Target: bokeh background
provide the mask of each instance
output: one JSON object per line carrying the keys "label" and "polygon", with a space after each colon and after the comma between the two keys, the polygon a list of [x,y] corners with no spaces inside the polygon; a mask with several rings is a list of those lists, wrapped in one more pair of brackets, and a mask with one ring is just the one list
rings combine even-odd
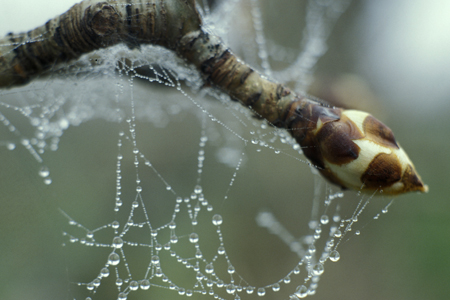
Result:
{"label": "bokeh background", "polygon": [[[447,16],[450,6],[448,1],[403,0],[395,1],[353,1],[337,23],[328,42],[329,48],[316,67],[314,84],[311,93],[345,105],[370,111],[391,127],[400,143],[407,151],[430,190],[426,195],[412,194],[398,197],[385,216],[376,221],[370,220],[390,199],[386,198],[368,208],[366,218],[360,221],[361,235],[351,239],[340,246],[341,260],[335,264],[328,263],[314,299],[449,299],[450,258],[449,177],[450,160],[448,156],[450,122],[448,117],[450,92],[450,20]],[[95,276],[98,266],[86,267],[86,256],[91,260],[95,256],[86,249],[60,246],[67,240],[61,234],[68,224],[58,209],[62,209],[87,226],[95,227],[110,221],[114,194],[117,126],[102,120],[94,120],[68,129],[61,139],[59,151],[45,154],[46,164],[50,167],[53,183],[47,187],[37,173],[39,165],[22,146],[12,151],[0,147],[0,299],[72,299],[76,288],[71,282],[85,278]],[[248,148],[246,169],[241,171],[227,201],[218,206],[228,225],[223,229],[238,271],[255,284],[267,284],[283,276],[295,260],[283,246],[276,238],[254,224],[257,211],[269,210],[286,222],[285,226],[300,235],[299,219],[308,218],[312,189],[311,173],[307,168],[297,171],[298,163],[290,159],[277,158],[272,152],[257,153],[254,148]],[[152,147],[152,159],[178,189],[188,193],[194,182],[185,179],[195,171],[200,125],[195,113],[187,112],[163,129],[153,129],[148,142]],[[266,38],[277,45],[297,51],[303,28],[304,1],[268,1],[261,1]],[[27,30],[66,10],[72,2],[47,1],[9,1],[1,3],[0,18],[0,34]],[[213,161],[208,172],[216,171],[215,177],[205,179],[205,186],[209,186],[211,199],[221,202],[232,171]],[[174,294],[155,290],[152,294],[140,294],[141,299],[160,297],[175,298]],[[164,87],[152,87],[155,97],[172,97]],[[287,295],[267,294],[268,299],[285,299]],[[350,192],[344,197],[344,201],[358,201]],[[14,123],[29,122],[24,118],[18,117]],[[71,81],[67,88],[77,91]],[[1,129],[0,138],[8,131]],[[220,108],[211,108],[219,115]],[[347,104],[346,99],[357,99]]]}

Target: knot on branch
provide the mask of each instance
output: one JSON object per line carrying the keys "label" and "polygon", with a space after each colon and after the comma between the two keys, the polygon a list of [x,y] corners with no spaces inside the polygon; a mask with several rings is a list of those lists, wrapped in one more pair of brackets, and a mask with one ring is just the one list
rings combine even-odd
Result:
{"label": "knot on branch", "polygon": [[106,3],[99,3],[95,5],[86,9],[86,13],[85,15],[87,19],[87,24],[90,26],[94,33],[101,37],[104,36],[113,34],[117,32],[119,27],[120,19],[119,13],[110,5]]}

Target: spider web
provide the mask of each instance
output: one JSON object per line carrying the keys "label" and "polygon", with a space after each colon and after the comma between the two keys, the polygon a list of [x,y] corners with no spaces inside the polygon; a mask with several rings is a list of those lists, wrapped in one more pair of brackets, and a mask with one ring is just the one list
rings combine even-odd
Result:
{"label": "spider web", "polygon": [[[5,149],[29,153],[27,170],[35,170],[30,177],[41,177],[45,185],[60,191],[58,197],[67,199],[56,204],[64,220],[51,228],[62,229],[68,287],[65,291],[67,299],[137,299],[143,297],[162,297],[191,296],[221,299],[247,299],[265,296],[271,299],[296,299],[315,294],[327,264],[340,260],[339,246],[360,231],[354,227],[371,196],[348,195],[327,184],[301,155],[301,150],[286,132],[275,129],[254,117],[251,111],[230,100],[228,96],[204,86],[199,74],[173,53],[160,47],[142,46],[140,50],[131,50],[121,45],[83,56],[76,62],[59,67],[26,86],[0,92],[0,120],[3,124],[1,142]],[[347,5],[347,1],[311,1],[296,8],[305,14],[305,29],[299,52],[283,47],[265,36],[264,7],[259,1],[220,1],[211,7],[205,1],[202,6],[207,28],[219,34],[248,61],[268,76],[287,82],[292,81],[301,90],[308,86],[313,68],[326,49],[326,40],[334,23]],[[372,215],[368,219],[378,219],[391,204],[389,199]],[[281,69],[285,64],[293,65],[296,71]]]}

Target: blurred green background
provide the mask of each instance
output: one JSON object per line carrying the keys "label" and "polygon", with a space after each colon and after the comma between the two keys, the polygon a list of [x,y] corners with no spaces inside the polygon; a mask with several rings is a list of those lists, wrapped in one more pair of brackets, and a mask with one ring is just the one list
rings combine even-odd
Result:
{"label": "blurred green background", "polygon": [[[450,25],[442,13],[448,11],[446,1],[386,1],[354,1],[339,20],[330,37],[328,51],[320,60],[315,73],[314,94],[333,100],[343,93],[350,98],[356,94],[371,101],[357,101],[347,105],[370,111],[393,129],[397,139],[406,150],[430,190],[426,195],[412,194],[398,197],[385,215],[375,222],[370,220],[390,199],[374,199],[357,225],[362,232],[340,246],[341,260],[336,264],[327,263],[315,299],[447,299],[450,292],[450,261],[448,251],[450,247],[449,189],[448,180],[450,161],[448,154],[450,121],[447,115],[449,110]],[[68,129],[61,139],[58,151],[44,154],[45,164],[49,166],[53,183],[46,187],[37,173],[40,167],[24,148],[19,146],[13,151],[0,147],[1,170],[0,175],[1,204],[0,211],[0,299],[71,299],[78,295],[77,287],[70,282],[91,280],[95,277],[104,258],[96,249],[61,245],[68,241],[61,233],[70,229],[59,208],[92,229],[114,219],[115,166],[119,125],[101,120],[93,120]],[[223,231],[228,252],[238,272],[252,285],[265,285],[281,278],[295,265],[296,259],[277,238],[255,225],[256,212],[267,210],[273,212],[293,234],[304,234],[309,215],[314,183],[308,167],[292,158],[276,155],[265,148],[260,154],[253,145],[246,148],[245,166],[239,173],[227,200],[223,200],[234,170],[223,165],[215,157],[217,148],[223,146],[225,138],[220,138],[206,147],[207,159],[203,184],[206,196],[224,218]],[[189,195],[195,185],[198,145],[201,128],[195,107],[171,118],[167,128],[155,128],[147,122],[138,123],[140,149],[146,149],[157,169],[181,195]],[[305,1],[268,1],[261,1],[267,40],[297,52],[302,30]],[[148,199],[156,199],[155,222],[160,226],[167,220],[162,217],[173,209],[173,198],[168,210],[158,193],[149,192]],[[130,299],[177,298],[175,293],[153,288],[150,292],[133,295]],[[180,96],[172,90],[153,85],[149,101]],[[224,106],[211,103],[210,111],[226,122],[236,122]],[[267,299],[286,299],[296,286],[292,284],[278,293],[267,292]],[[349,191],[341,201],[354,208],[358,198]],[[24,118],[2,110],[17,125],[29,122]],[[209,122],[222,137],[230,134]],[[147,87],[138,87],[136,93],[147,94]],[[68,88],[76,92],[73,82],[67,82]],[[7,136],[7,130],[1,127],[0,136]],[[123,170],[134,176],[134,167]],[[300,284],[304,274],[300,274],[295,283]],[[246,128],[241,135],[251,138]],[[150,179],[148,190],[153,191]]]}

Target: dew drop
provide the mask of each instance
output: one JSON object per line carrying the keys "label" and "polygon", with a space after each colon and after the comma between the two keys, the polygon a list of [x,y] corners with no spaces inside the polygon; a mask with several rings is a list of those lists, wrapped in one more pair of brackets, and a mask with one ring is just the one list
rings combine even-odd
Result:
{"label": "dew drop", "polygon": [[117,287],[118,286],[119,287],[123,285],[123,280],[121,278],[117,278],[115,283]]}
{"label": "dew drop", "polygon": [[280,289],[280,285],[277,283],[276,283],[272,285],[272,289],[274,292],[278,292]]}
{"label": "dew drop", "polygon": [[100,274],[102,277],[108,277],[110,274],[109,269],[105,267],[101,269]]}
{"label": "dew drop", "polygon": [[130,282],[129,287],[131,291],[136,291],[139,287],[139,285],[137,281],[134,280]]}
{"label": "dew drop", "polygon": [[334,232],[334,236],[337,238],[340,238],[342,236],[342,232],[338,229]]}
{"label": "dew drop", "polygon": [[283,280],[283,281],[285,284],[289,284],[291,281],[291,280],[290,276],[286,276]]}
{"label": "dew drop", "polygon": [[50,177],[46,177],[44,180],[44,184],[49,185],[52,183],[52,179]]}
{"label": "dew drop", "polygon": [[176,223],[173,221],[172,220],[169,224],[169,228],[173,230],[174,229],[176,228]]}
{"label": "dew drop", "polygon": [[160,263],[160,259],[158,255],[153,255],[151,259],[151,263],[155,265],[158,265]]}
{"label": "dew drop", "polygon": [[216,226],[218,226],[222,224],[223,220],[222,221],[222,216],[218,214],[215,214],[212,219],[212,223]]}
{"label": "dew drop", "polygon": [[318,276],[322,275],[324,271],[324,267],[323,264],[319,263],[318,263],[314,265],[312,269],[312,273],[314,276]]}
{"label": "dew drop", "polygon": [[205,272],[209,274],[213,273],[214,272],[214,268],[212,263],[208,263],[205,267]]}
{"label": "dew drop", "polygon": [[14,150],[16,147],[15,143],[9,142],[6,146],[8,150]]}
{"label": "dew drop", "polygon": [[148,279],[145,279],[141,281],[140,284],[140,288],[143,290],[148,290],[150,287],[150,283]]}
{"label": "dew drop", "polygon": [[299,286],[296,291],[295,294],[298,298],[305,298],[308,294],[308,290],[306,286],[304,285],[300,286]]}
{"label": "dew drop", "polygon": [[174,244],[178,242],[178,237],[176,235],[172,235],[170,238],[170,242]]}
{"label": "dew drop", "polygon": [[332,262],[336,262],[340,259],[340,255],[338,251],[334,250],[330,252],[329,257]]}
{"label": "dew drop", "polygon": [[219,246],[218,249],[218,254],[220,255],[224,255],[225,253],[225,247],[221,246]]}
{"label": "dew drop", "polygon": [[123,244],[123,241],[121,237],[117,236],[115,237],[114,238],[112,244],[113,247],[117,249],[120,248],[122,248]]}
{"label": "dew drop", "polygon": [[329,219],[328,215],[322,215],[320,219],[321,224],[325,225],[329,223]]}
{"label": "dew drop", "polygon": [[202,192],[202,187],[200,185],[196,185],[194,189],[194,193],[197,194],[201,194]]}
{"label": "dew drop", "polygon": [[235,272],[235,267],[231,265],[230,265],[227,270],[228,273],[230,274],[234,274]]}
{"label": "dew drop", "polygon": [[257,293],[257,295],[262,297],[263,296],[267,293],[266,292],[264,288],[258,288]]}
{"label": "dew drop", "polygon": [[337,214],[333,216],[333,221],[337,223],[337,221],[338,223],[341,219],[340,215]]}
{"label": "dew drop", "polygon": [[195,256],[197,259],[201,259],[203,257],[202,253],[200,249],[197,249],[196,252]]}
{"label": "dew drop", "polygon": [[228,294],[234,294],[236,290],[235,287],[235,285],[234,284],[230,284],[226,286],[226,290]]}
{"label": "dew drop", "polygon": [[118,295],[118,300],[126,300],[127,298],[127,294],[123,292],[120,292]]}
{"label": "dew drop", "polygon": [[114,229],[118,229],[120,225],[118,221],[113,221],[111,224],[112,228]]}
{"label": "dew drop", "polygon": [[38,173],[40,174],[38,175],[44,178],[49,176],[50,172],[48,167],[46,166],[42,166],[39,171]]}
{"label": "dew drop", "polygon": [[108,258],[108,262],[109,264],[114,266],[119,264],[120,260],[120,258],[118,254],[113,252],[113,253],[110,254]]}

